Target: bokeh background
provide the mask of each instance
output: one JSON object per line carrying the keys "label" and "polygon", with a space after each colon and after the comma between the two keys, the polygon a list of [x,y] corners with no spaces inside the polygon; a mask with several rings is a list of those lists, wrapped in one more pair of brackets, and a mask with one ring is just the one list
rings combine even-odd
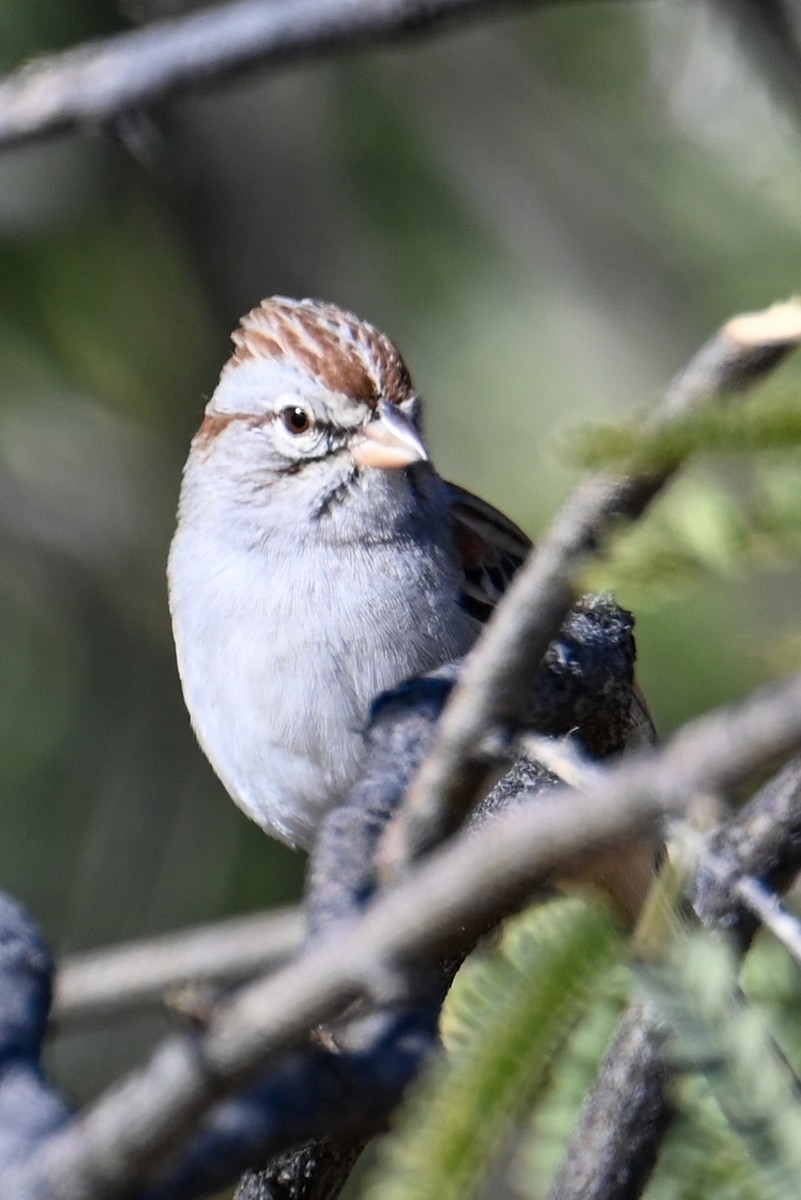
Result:
{"label": "bokeh background", "polygon": [[[0,155],[0,884],[30,905],[59,954],[292,900],[300,894],[303,860],[269,842],[227,799],[190,736],[173,660],[163,575],[183,459],[240,314],[271,292],[328,297],[354,309],[395,335],[427,400],[428,434],[441,472],[490,499],[536,536],[574,479],[569,432],[593,420],[615,420],[649,401],[723,318],[793,294],[801,276],[801,146],[797,122],[773,84],[771,72],[714,6],[653,1],[560,5],[484,19],[419,40],[281,70],[257,69],[112,130],[93,130]],[[662,731],[797,660],[797,550],[793,539],[742,534],[743,505],[765,496],[759,468],[721,459],[696,464],[652,519],[663,537],[649,570],[618,573],[617,592],[638,614],[641,675]],[[155,0],[0,0],[0,57],[6,70],[37,54],[187,7]],[[52,1048],[54,1068],[70,1094],[83,1099],[129,1062],[166,1019],[107,1032],[64,1033]],[[797,451],[772,451],[771,497],[792,513],[801,477]],[[792,366],[780,386],[798,387]]]}

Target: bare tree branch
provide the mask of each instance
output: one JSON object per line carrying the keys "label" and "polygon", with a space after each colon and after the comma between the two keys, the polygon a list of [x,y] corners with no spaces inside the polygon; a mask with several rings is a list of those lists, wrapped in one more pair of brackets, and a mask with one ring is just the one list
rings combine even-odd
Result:
{"label": "bare tree branch", "polygon": [[51,1019],[60,1026],[113,1017],[133,1010],[164,1004],[169,991],[186,985],[238,983],[279,965],[301,946],[305,921],[299,908],[267,911],[190,930],[69,957],[59,965]]}
{"label": "bare tree branch", "polygon": [[[585,480],[563,505],[546,533],[512,583],[481,638],[468,656],[458,685],[440,723],[435,743],[410,789],[404,808],[386,834],[382,856],[387,877],[402,874],[409,861],[460,825],[486,778],[486,769],[475,753],[487,728],[496,721],[516,721],[524,704],[527,681],[551,642],[574,599],[573,584],[578,571],[614,521],[638,517],[679,466],[679,461],[659,471],[618,476],[598,475]],[[670,385],[663,403],[644,423],[644,431],[665,430],[694,410],[736,392],[773,368],[801,339],[801,303],[791,302],[731,319]]]}
{"label": "bare tree branch", "polygon": [[650,828],[666,811],[680,811],[697,791],[731,786],[801,744],[801,676],[759,691],[736,708],[718,711],[686,726],[665,748],[626,759],[580,795],[560,788],[483,826],[480,839],[467,833],[423,862],[410,878],[379,897],[345,937],[332,937],[266,980],[250,985],[216,1014],[205,1031],[167,1040],[149,1064],[52,1137],[39,1151],[22,1176],[30,1194],[72,1200],[115,1196],[179,1145],[190,1125],[225,1093],[251,1079],[283,1049],[301,1043],[313,1026],[330,1018],[356,997],[386,992],[386,981],[396,966],[412,965],[465,943],[473,931],[500,917],[545,879],[602,847]]}
{"label": "bare tree branch", "polygon": [[[0,147],[11,146],[62,131],[103,125],[134,110],[153,106],[168,97],[255,65],[319,55],[403,36],[476,15],[494,15],[500,8],[543,6],[553,0],[281,0],[236,0],[173,19],[158,21],[142,29],[81,45],[75,49],[38,59],[8,75],[0,84]],[[763,58],[795,103],[801,96],[801,71],[797,25],[787,0],[718,0],[720,8],[731,9],[764,46]]]}
{"label": "bare tree branch", "polygon": [[544,0],[412,0],[236,0],[106,39],[85,43],[75,49],[36,60],[0,81],[0,147],[9,146],[61,131],[106,123],[131,111],[153,105],[167,97],[257,63],[281,62],[408,35],[474,14],[495,15],[504,8],[541,6]]}

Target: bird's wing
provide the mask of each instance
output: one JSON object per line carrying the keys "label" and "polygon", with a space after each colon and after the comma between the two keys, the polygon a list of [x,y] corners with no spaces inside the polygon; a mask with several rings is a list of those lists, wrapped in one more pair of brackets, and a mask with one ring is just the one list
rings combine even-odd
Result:
{"label": "bird's wing", "polygon": [[490,505],[456,485],[448,484],[452,497],[452,524],[456,545],[464,566],[464,585],[460,603],[462,608],[481,625],[485,622],[504,593],[513,576],[522,564],[532,544],[529,538],[511,521]]}
{"label": "bird's wing", "polygon": [[[464,567],[464,583],[461,601],[462,608],[480,624],[486,622],[531,548],[533,543],[518,526],[489,504],[456,485],[448,484],[452,497],[452,519],[455,539]],[[629,748],[653,745],[656,740],[655,727],[644,695],[635,681],[632,689],[630,733],[626,741]]]}

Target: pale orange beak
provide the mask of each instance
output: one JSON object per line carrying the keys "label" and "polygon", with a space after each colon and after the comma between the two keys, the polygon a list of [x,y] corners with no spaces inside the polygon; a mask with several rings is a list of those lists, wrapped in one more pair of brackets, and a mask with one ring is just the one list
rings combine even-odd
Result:
{"label": "pale orange beak", "polygon": [[414,425],[398,408],[383,400],[378,403],[375,417],[365,426],[361,434],[351,445],[352,456],[359,467],[372,467],[386,469],[394,469],[410,465],[415,462],[428,460],[428,453]]}

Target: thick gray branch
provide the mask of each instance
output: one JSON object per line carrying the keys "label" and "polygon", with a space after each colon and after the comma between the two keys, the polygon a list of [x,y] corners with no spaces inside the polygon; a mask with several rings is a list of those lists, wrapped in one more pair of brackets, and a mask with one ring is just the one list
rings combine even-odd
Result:
{"label": "thick gray branch", "polygon": [[397,37],[444,24],[450,20],[474,14],[494,15],[504,7],[533,7],[539,0],[454,0],[236,0],[168,21],[161,21],[132,32],[84,44],[75,49],[32,62],[0,82],[0,148],[60,131],[105,123],[132,110],[150,106],[174,94],[257,63],[281,62],[302,56],[312,56]]}
{"label": "thick gray branch", "polygon": [[193,1121],[223,1095],[264,1069],[279,1051],[303,1042],[312,1027],[332,1017],[354,998],[383,992],[394,967],[416,963],[462,945],[474,931],[499,918],[556,871],[562,872],[594,851],[647,830],[667,811],[680,811],[699,790],[729,787],[801,745],[801,676],[759,692],[738,707],[714,713],[685,727],[664,749],[621,762],[581,795],[560,788],[483,826],[480,837],[466,833],[422,863],[410,878],[381,896],[345,937],[332,937],[266,980],[251,985],[216,1014],[205,1031],[167,1041],[151,1062],[51,1139],[26,1170],[16,1194],[45,1195],[51,1200],[111,1199],[179,1145]]}

